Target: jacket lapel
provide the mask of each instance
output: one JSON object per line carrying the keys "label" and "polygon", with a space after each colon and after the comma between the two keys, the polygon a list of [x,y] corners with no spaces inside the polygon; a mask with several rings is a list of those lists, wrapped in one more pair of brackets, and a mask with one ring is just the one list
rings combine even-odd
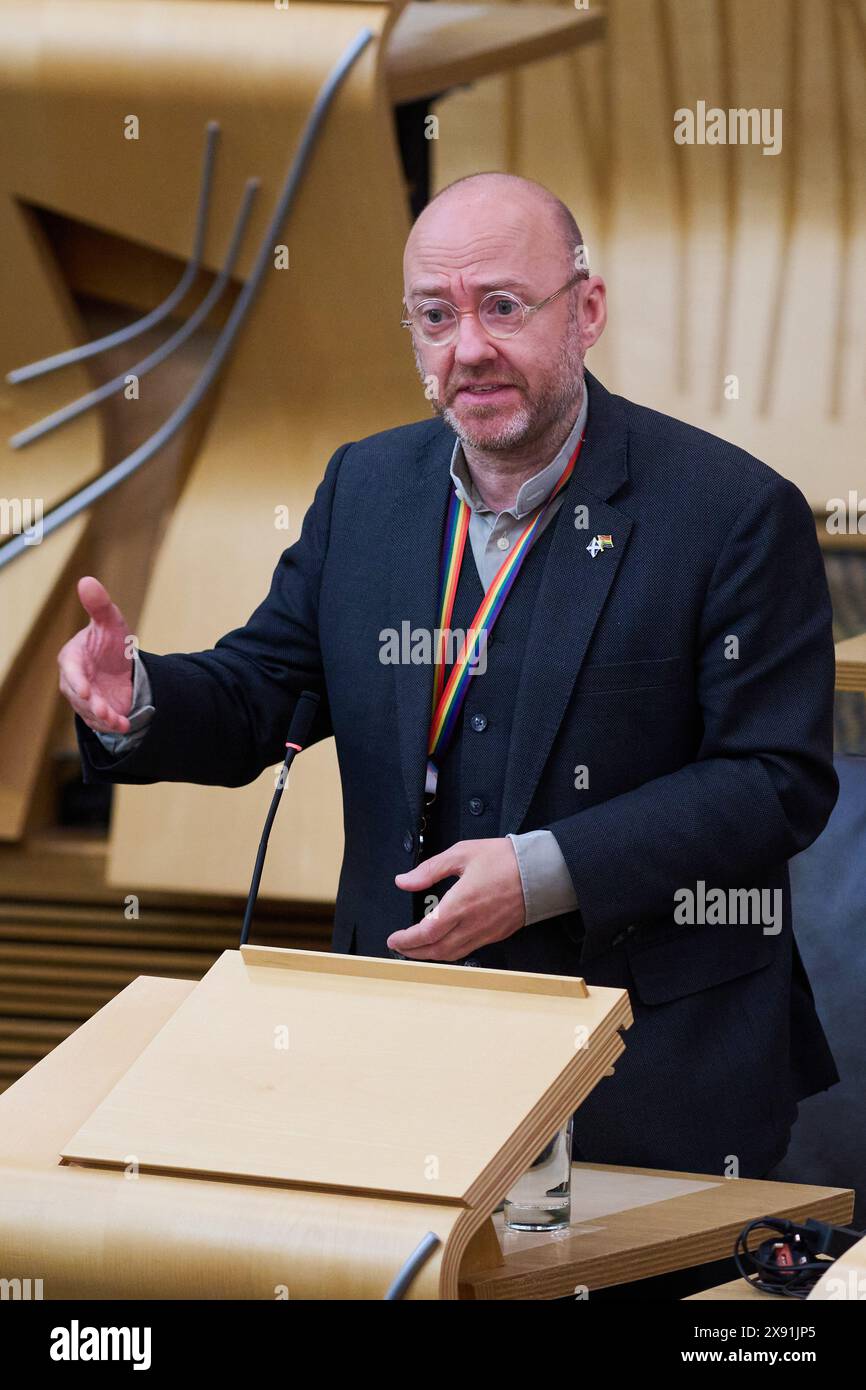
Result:
{"label": "jacket lapel", "polygon": [[[632,519],[606,501],[627,479],[627,430],[619,401],[588,372],[584,376],[590,399],[585,443],[556,518],[552,521],[553,535],[537,595],[520,676],[510,739],[499,833],[518,832],[539,781],[626,546],[632,526]],[[612,536],[613,546],[594,555],[586,548],[597,534]],[[575,526],[577,506],[586,506],[586,528]],[[551,651],[560,658],[551,662]]]}
{"label": "jacket lapel", "polygon": [[[452,484],[449,469],[455,442],[455,434],[443,423],[416,458],[394,504],[389,533],[392,549],[392,561],[389,609],[390,623],[401,635],[403,631],[425,633],[430,641],[439,618],[437,613],[440,556],[445,517]],[[396,688],[399,744],[403,778],[413,820],[416,825],[423,811],[424,787],[433,687],[433,666],[428,660],[411,661],[401,660],[393,666]]]}

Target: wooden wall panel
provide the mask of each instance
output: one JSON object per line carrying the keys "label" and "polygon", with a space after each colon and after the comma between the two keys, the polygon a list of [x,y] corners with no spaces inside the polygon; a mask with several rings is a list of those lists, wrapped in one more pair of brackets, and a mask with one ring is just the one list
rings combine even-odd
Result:
{"label": "wooden wall panel", "polygon": [[[609,388],[738,443],[796,482],[818,511],[863,480],[862,449],[866,412],[866,3],[856,0],[608,0],[606,42],[446,97],[438,104],[441,136],[434,149],[435,187],[478,169],[499,168],[537,179],[554,189],[573,209],[589,247],[592,267],[607,278],[610,296],[610,324],[589,363]],[[770,157],[753,145],[678,145],[673,140],[674,112],[703,100],[708,107],[782,108],[782,150]],[[725,377],[739,377],[739,400],[724,399]]]}

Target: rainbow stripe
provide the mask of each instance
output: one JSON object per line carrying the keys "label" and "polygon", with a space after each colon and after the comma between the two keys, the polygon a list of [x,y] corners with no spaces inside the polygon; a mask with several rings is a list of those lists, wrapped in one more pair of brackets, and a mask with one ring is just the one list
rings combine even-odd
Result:
{"label": "rainbow stripe", "polygon": [[456,491],[452,491],[446,524],[440,564],[439,644],[434,655],[434,673],[433,704],[434,710],[438,702],[444,677],[444,646],[446,631],[450,626],[465,546],[469,528],[470,510],[457,495]]}
{"label": "rainbow stripe", "polygon": [[536,537],[549,507],[573,474],[584,439],[582,434],[573,454],[545,505],[533,521],[526,526],[495,576],[480,605],[443,688],[442,644],[450,625],[469,524],[470,507],[453,492],[446,522],[440,571],[440,641],[435,658],[432,719],[429,733],[427,791],[435,791],[438,768],[453,732],[473,673],[472,668],[481,643],[493,628],[522,564]]}

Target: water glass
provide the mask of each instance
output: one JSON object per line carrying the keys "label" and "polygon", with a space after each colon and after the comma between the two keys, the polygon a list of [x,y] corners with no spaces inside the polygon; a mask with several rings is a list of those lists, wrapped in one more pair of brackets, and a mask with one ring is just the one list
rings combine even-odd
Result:
{"label": "water glass", "polygon": [[507,1229],[522,1231],[550,1231],[564,1228],[570,1224],[571,1193],[570,1188],[573,1117],[569,1117],[567,1124],[555,1134],[530,1167],[507,1194],[504,1204],[504,1221]]}

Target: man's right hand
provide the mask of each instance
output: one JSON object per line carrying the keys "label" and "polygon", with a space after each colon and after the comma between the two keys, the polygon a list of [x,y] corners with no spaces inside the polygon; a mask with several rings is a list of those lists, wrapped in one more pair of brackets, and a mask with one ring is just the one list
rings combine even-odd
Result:
{"label": "man's right hand", "polygon": [[90,623],[64,645],[58,654],[60,689],[74,710],[92,730],[105,733],[128,733],[130,729],[128,715],[132,705],[133,683],[133,639],[129,628],[119,608],[112,601],[105,587],[95,577],[82,577],[78,583],[78,596],[90,619]]}

